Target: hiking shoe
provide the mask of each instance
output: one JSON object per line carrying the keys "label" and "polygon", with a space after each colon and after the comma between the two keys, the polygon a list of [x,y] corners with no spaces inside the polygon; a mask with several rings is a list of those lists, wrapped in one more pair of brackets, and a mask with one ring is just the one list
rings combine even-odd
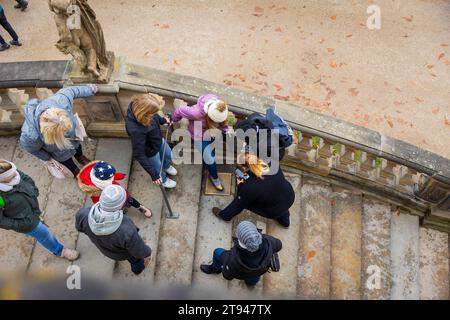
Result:
{"label": "hiking shoe", "polygon": [[77,161],[78,162],[83,166],[85,166],[91,162],[93,161],[89,159],[83,155],[82,155],[78,157],[75,157],[75,158]]}
{"label": "hiking shoe", "polygon": [[166,168],[166,173],[172,176],[178,175],[176,174],[178,173],[177,170],[172,166],[170,166],[167,170]]}
{"label": "hiking shoe", "polygon": [[151,210],[142,205],[137,209],[147,218],[151,218],[152,217],[152,213]]}
{"label": "hiking shoe", "polygon": [[4,51],[10,48],[10,45],[6,43],[1,45],[0,46],[0,51]]}
{"label": "hiking shoe", "polygon": [[171,189],[175,188],[177,184],[175,181],[169,178],[167,178],[166,182],[163,183],[164,188]]}
{"label": "hiking shoe", "polygon": [[223,191],[224,189],[219,178],[218,179],[214,179],[211,177],[210,176],[211,181],[216,189],[220,191]]}
{"label": "hiking shoe", "polygon": [[62,258],[66,259],[70,261],[74,261],[78,259],[80,255],[78,251],[72,249],[64,248],[62,252],[61,257]]}
{"label": "hiking shoe", "polygon": [[222,272],[220,271],[215,271],[212,266],[212,265],[203,264],[200,266],[200,270],[206,274],[218,274]]}
{"label": "hiking shoe", "polygon": [[9,44],[16,46],[22,46],[22,43],[18,40],[13,40],[9,42],[11,43]]}
{"label": "hiking shoe", "polygon": [[220,215],[219,215],[221,211],[221,209],[217,207],[213,207],[212,210],[213,214],[217,217],[220,218]]}

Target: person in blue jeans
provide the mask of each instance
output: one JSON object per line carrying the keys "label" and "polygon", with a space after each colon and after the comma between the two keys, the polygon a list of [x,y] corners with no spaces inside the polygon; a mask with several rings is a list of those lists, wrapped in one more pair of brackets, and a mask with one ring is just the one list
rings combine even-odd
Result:
{"label": "person in blue jeans", "polygon": [[[22,44],[19,40],[19,38],[17,34],[13,28],[10,24],[7,19],[3,8],[1,4],[0,5],[0,25],[8,32],[12,39],[12,41],[10,41],[10,44],[16,46],[21,46]],[[10,46],[4,39],[0,34],[0,51],[2,51],[6,50],[10,48]]]}
{"label": "person in blue jeans", "polygon": [[51,232],[46,225],[40,221],[41,212],[39,206],[38,200],[39,192],[33,180],[26,174],[18,170],[14,164],[6,160],[0,159],[0,228],[8,230],[12,230],[26,235],[35,238],[39,243],[56,256],[72,261],[76,260],[79,256],[79,252],[64,247]]}
{"label": "person in blue jeans", "polygon": [[162,185],[166,188],[175,188],[177,183],[166,175],[168,174],[172,176],[177,175],[177,170],[171,165],[172,157],[172,151],[166,140],[162,136],[160,125],[171,125],[171,120],[168,116],[163,117],[157,114],[164,106],[165,102],[162,97],[155,94],[140,94],[132,97],[132,101],[129,105],[125,122],[126,130],[131,140],[134,158],[152,178],[153,184]]}
{"label": "person in blue jeans", "polygon": [[235,245],[229,251],[222,248],[218,248],[214,250],[212,264],[202,264],[200,267],[201,271],[207,274],[218,274],[222,273],[223,277],[228,280],[237,279],[244,280],[247,286],[251,289],[258,283],[262,275],[268,271],[273,254],[282,250],[282,244],[280,240],[262,233],[252,222],[246,221],[242,221],[237,228],[237,236],[234,240]]}

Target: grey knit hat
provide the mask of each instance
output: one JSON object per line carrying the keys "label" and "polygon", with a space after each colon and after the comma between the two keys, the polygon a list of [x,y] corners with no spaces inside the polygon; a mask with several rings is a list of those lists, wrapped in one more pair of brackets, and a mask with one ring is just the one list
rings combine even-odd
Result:
{"label": "grey knit hat", "polygon": [[256,252],[259,248],[262,242],[262,236],[255,225],[248,221],[243,221],[238,224],[237,230],[237,236],[239,243],[243,245],[244,249],[246,249],[251,252]]}
{"label": "grey knit hat", "polygon": [[118,185],[108,185],[102,192],[100,198],[100,207],[103,211],[108,212],[116,212],[122,210],[124,206],[127,199],[126,190],[125,192],[124,188]]}

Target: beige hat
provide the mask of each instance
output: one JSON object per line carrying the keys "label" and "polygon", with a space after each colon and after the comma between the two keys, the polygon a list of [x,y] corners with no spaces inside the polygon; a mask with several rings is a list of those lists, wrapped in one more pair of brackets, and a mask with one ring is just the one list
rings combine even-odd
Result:
{"label": "beige hat", "polygon": [[227,105],[223,111],[220,111],[217,107],[217,103],[221,100],[217,100],[213,99],[212,100],[208,100],[204,105],[204,110],[210,119],[217,123],[221,123],[225,121],[227,119],[228,115],[228,107]]}

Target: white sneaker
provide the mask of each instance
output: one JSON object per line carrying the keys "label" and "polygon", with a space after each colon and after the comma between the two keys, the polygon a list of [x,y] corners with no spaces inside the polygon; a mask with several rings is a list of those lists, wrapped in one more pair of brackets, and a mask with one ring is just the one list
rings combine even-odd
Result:
{"label": "white sneaker", "polygon": [[163,183],[163,185],[164,187],[170,189],[175,188],[177,184],[175,181],[169,178],[168,177],[165,183]]}
{"label": "white sneaker", "polygon": [[170,166],[167,170],[166,168],[166,173],[172,176],[178,175],[176,174],[178,173],[177,170],[172,166]]}

